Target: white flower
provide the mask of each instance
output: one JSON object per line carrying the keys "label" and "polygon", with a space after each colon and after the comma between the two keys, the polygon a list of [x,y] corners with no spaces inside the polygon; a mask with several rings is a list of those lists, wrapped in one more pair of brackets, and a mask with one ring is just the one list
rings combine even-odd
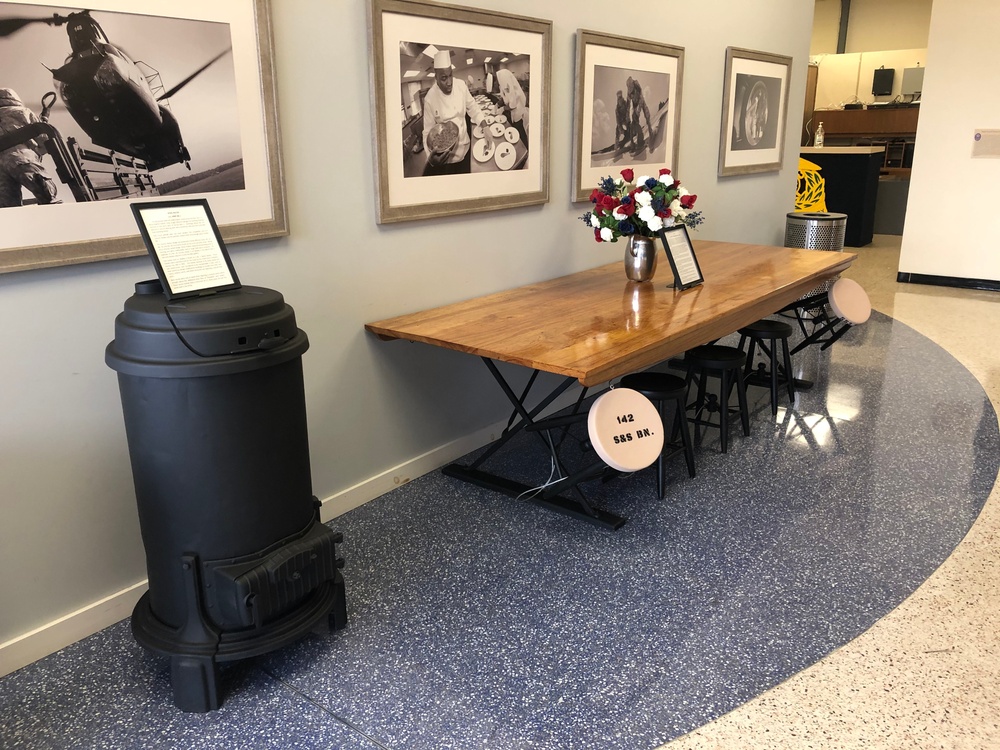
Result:
{"label": "white flower", "polygon": [[640,175],[636,180],[635,184],[638,186],[643,186],[647,183],[645,182],[651,178],[647,175]]}
{"label": "white flower", "polygon": [[642,206],[650,206],[652,199],[652,194],[645,190],[634,193],[634,200]]}
{"label": "white flower", "polygon": [[614,209],[612,214],[614,218],[618,221],[622,221],[627,218],[626,214],[622,212],[622,208],[623,207],[619,206]]}
{"label": "white flower", "polygon": [[686,196],[690,194],[688,190],[685,187],[681,186],[682,187],[678,187],[678,193],[679,197],[681,197]]}
{"label": "white flower", "polygon": [[675,224],[675,220],[674,216],[670,216],[663,220],[663,227],[670,227]]}
{"label": "white flower", "polygon": [[671,174],[665,173],[659,176],[659,182],[663,184],[672,185],[674,181],[674,177]]}
{"label": "white flower", "polygon": [[675,198],[669,205],[669,209],[672,214],[679,214],[683,210],[680,202],[678,198]]}
{"label": "white flower", "polygon": [[598,228],[600,225],[600,220],[596,214],[591,214],[590,219],[590,223],[593,228]]}
{"label": "white flower", "polygon": [[640,219],[648,224],[652,218],[656,217],[656,211],[649,205],[645,205],[636,213]]}
{"label": "white flower", "polygon": [[600,231],[600,234],[603,241],[608,242],[612,241],[614,235],[611,229],[607,227],[603,227]]}
{"label": "white flower", "polygon": [[653,216],[645,220],[648,227],[651,231],[656,232],[663,228],[664,224],[662,218],[655,214],[654,212]]}

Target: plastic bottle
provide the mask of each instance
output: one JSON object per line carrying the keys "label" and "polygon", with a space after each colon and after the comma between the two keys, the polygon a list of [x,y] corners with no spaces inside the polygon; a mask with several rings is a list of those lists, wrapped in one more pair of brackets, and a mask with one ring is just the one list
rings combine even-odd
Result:
{"label": "plastic bottle", "polygon": [[814,134],[814,146],[818,148],[824,146],[825,134],[824,126],[821,120]]}

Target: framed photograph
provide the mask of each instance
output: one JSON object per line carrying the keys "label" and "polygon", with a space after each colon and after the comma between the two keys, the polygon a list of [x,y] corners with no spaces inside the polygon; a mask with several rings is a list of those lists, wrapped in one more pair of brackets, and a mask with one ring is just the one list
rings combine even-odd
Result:
{"label": "framed photograph", "polygon": [[682,290],[702,284],[704,279],[685,224],[676,224],[659,232],[675,279],[674,289]]}
{"label": "framed photograph", "polygon": [[146,252],[129,208],[130,201],[210,195],[222,237],[230,243],[288,234],[276,106],[269,0],[152,0],[138,4],[129,0],[88,0],[87,10],[36,0],[0,3],[0,59],[4,72],[0,97],[1,145],[7,150],[8,163],[0,177],[0,273],[139,255]]}
{"label": "framed photograph", "polygon": [[438,3],[426,0],[369,0],[369,37],[372,113],[375,132],[376,204],[378,224],[446,216],[547,203],[552,24],[548,21]]}
{"label": "framed photograph", "polygon": [[780,170],[787,118],[788,96],[792,57],[731,47],[727,47],[726,56],[718,176],[727,176]]}
{"label": "framed photograph", "polygon": [[194,296],[201,296],[227,290],[237,289],[241,286],[222,236],[205,198],[184,200],[132,202],[131,209],[166,296],[170,300]]}
{"label": "framed photograph", "polygon": [[574,179],[573,193],[575,201],[586,201],[601,179],[610,175],[617,178],[621,170],[631,167],[637,175],[657,173],[659,168],[667,167],[677,174],[684,48],[578,29],[575,105]]}

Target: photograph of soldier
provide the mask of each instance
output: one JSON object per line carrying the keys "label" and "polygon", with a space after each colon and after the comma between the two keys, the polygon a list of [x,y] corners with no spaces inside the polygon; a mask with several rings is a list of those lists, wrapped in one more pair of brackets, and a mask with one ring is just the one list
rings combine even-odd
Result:
{"label": "photograph of soldier", "polygon": [[[23,105],[40,117],[43,101],[52,93],[54,100],[47,122],[66,145],[72,138],[79,150],[66,147],[66,160],[78,162],[79,169],[58,174],[52,154],[59,148],[56,142],[44,142],[38,152],[48,175],[59,183],[58,199],[66,203],[121,198],[123,187],[131,190],[133,184],[153,185],[159,195],[244,190],[242,135],[231,30],[227,23],[121,12],[83,11],[71,8],[0,2],[0,63],[5,75],[0,84],[16,92]],[[121,158],[136,159],[136,179],[116,180],[113,172],[91,167],[86,155],[94,153],[96,162],[106,163],[110,152]],[[44,195],[32,190],[24,195],[25,202],[41,202]],[[23,170],[30,149],[19,150]],[[165,89],[154,96],[153,84]]]}
{"label": "photograph of soldier", "polygon": [[[24,205],[22,188],[26,188],[33,197],[33,203],[44,204],[54,203],[58,188],[41,161],[44,150],[35,139],[26,139],[0,151],[0,208]],[[0,88],[0,139],[40,120],[33,111],[25,106],[16,92],[10,88]]]}
{"label": "photograph of soldier", "polygon": [[667,154],[666,133],[669,108],[670,74],[595,65],[591,131],[591,167],[611,166],[623,161],[629,164],[655,163],[663,164]]}

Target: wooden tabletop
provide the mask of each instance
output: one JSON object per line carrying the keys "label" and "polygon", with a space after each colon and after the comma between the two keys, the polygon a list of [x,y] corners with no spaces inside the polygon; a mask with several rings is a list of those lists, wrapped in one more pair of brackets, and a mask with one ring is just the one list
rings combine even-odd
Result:
{"label": "wooden tabletop", "polygon": [[654,365],[691,348],[726,335],[776,311],[812,290],[818,282],[849,268],[857,254],[706,241],[693,242],[705,283],[678,293],[672,287],[672,273],[662,253],[655,278],[649,282],[628,282],[621,260],[597,268],[445,306],[366,324],[366,328],[381,338],[421,342],[576,378],[582,385],[593,386]]}

